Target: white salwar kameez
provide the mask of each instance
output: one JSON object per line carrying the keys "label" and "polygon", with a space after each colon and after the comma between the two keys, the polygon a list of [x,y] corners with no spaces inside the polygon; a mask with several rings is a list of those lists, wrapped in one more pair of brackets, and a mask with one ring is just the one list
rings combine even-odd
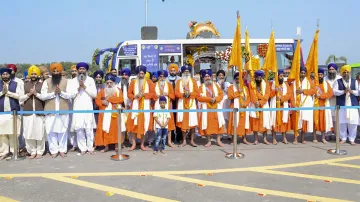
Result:
{"label": "white salwar kameez", "polygon": [[[356,137],[357,127],[359,123],[359,110],[357,109],[340,109],[339,114],[339,121],[340,139],[345,142],[348,137],[350,142],[354,142]],[[339,90],[338,82],[334,82],[333,89],[334,95],[336,96],[340,96],[344,94],[344,90]],[[352,94],[356,96],[359,96],[359,89],[358,82],[355,81],[355,90],[352,90],[351,93]],[[350,99],[349,97],[348,101],[345,97],[345,106],[352,106]],[[349,83],[347,84],[343,81],[344,82],[344,86],[351,86],[351,79],[349,79]],[[349,133],[346,132],[348,131]]]}
{"label": "white salwar kameez", "polygon": [[[51,115],[46,115],[45,120],[45,129],[48,135],[49,150],[51,154],[57,154],[58,152],[63,153],[67,153],[67,132],[69,124],[69,114],[49,114]],[[54,94],[56,92],[48,93],[48,87],[47,82],[44,82],[41,90],[41,94],[39,97],[44,101],[55,98],[55,111],[59,111],[60,103],[60,97],[67,100],[72,98],[71,90],[75,87],[69,82],[67,83],[66,92],[62,92],[58,95]]]}
{"label": "white salwar kameez", "polygon": [[[14,146],[13,115],[11,114],[3,114],[5,115],[0,115],[0,156],[8,155],[9,151],[9,147],[10,148],[10,152],[14,153]],[[16,99],[20,99],[19,98],[22,94],[21,89],[17,87],[15,93],[8,91],[4,98],[4,112],[11,111],[10,101],[9,97]],[[21,121],[20,116],[17,116],[17,134],[19,137],[20,131]],[[0,97],[4,95],[2,91],[0,93]],[[8,86],[6,87],[9,88],[8,83],[3,83]]]}
{"label": "white salwar kameez", "polygon": [[[27,152],[31,154],[32,155],[41,155],[44,153],[45,149],[45,135],[44,120],[44,116],[40,116],[35,114],[33,114],[29,116],[24,115],[23,118],[23,134],[25,141]],[[20,97],[20,103],[22,104],[30,98],[28,95],[24,95]],[[33,111],[35,111],[35,101],[36,100],[32,99]],[[35,96],[40,99],[40,93]]]}
{"label": "white salwar kameez", "polygon": [[[94,150],[93,143],[94,145],[94,128],[96,128],[96,124],[95,120],[94,113],[74,113],[72,118],[71,131],[76,131],[77,137],[77,144],[81,152],[92,151]],[[86,88],[78,90],[79,86],[79,80],[75,77],[72,82],[73,89],[72,93],[74,94],[73,105],[73,110],[93,110],[93,100],[97,95],[97,91],[96,86],[94,80],[90,77],[86,77],[84,84]]]}

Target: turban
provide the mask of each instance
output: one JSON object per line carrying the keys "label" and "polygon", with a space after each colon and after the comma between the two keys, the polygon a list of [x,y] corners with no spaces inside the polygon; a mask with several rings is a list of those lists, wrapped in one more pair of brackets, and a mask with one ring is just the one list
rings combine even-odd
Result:
{"label": "turban", "polygon": [[146,72],[145,75],[145,79],[150,79],[151,75],[149,72]]}
{"label": "turban", "polygon": [[211,78],[212,74],[212,70],[210,69],[208,69],[201,72],[201,77],[203,78],[207,75],[209,75]]}
{"label": "turban", "polygon": [[154,77],[158,78],[158,73],[156,72],[152,72],[152,77],[156,76]]}
{"label": "turban", "polygon": [[324,69],[320,68],[318,68],[318,73],[324,74]]}
{"label": "turban", "polygon": [[146,73],[147,68],[145,66],[141,65],[139,67],[138,65],[135,69],[136,74],[140,74],[138,73],[142,72]]}
{"label": "turban", "polygon": [[46,73],[44,72],[48,72],[50,71],[46,68],[48,67],[43,66],[39,66],[39,67],[41,74]]}
{"label": "turban", "polygon": [[28,71],[26,69],[23,74],[23,78],[25,79],[28,78]]}
{"label": "turban", "polygon": [[167,100],[165,96],[160,96],[159,98],[159,102],[163,102],[161,101],[167,102]]}
{"label": "turban", "polygon": [[342,67],[340,71],[340,72],[342,75],[344,71],[352,72],[351,71],[351,66],[347,65],[346,65],[342,66]]}
{"label": "turban", "polygon": [[[28,70],[28,74],[31,76],[34,72],[37,76],[40,76],[40,69],[36,66],[35,65],[31,66]],[[24,76],[25,78],[25,75]]]}
{"label": "turban", "polygon": [[255,77],[260,77],[258,76],[263,77],[264,76],[264,72],[260,70],[257,70],[255,73]]}
{"label": "turban", "polygon": [[62,64],[58,63],[52,63],[50,66],[50,70],[52,73],[56,70],[60,72],[64,71],[63,70],[63,68]]}
{"label": "turban", "polygon": [[84,67],[88,72],[89,66],[88,64],[84,62],[81,62],[76,65],[76,69],[78,69],[82,67]]}
{"label": "turban", "polygon": [[165,78],[168,77],[168,72],[165,70],[160,70],[157,72],[158,76],[163,75]]}
{"label": "turban", "polygon": [[12,69],[12,72],[13,70],[16,74],[17,70],[17,66],[14,64],[9,64],[8,63],[7,68]]}
{"label": "turban", "polygon": [[235,80],[238,76],[239,78],[239,72],[236,72],[233,77]]}
{"label": "turban", "polygon": [[283,74],[284,74],[284,70],[278,70],[278,75]]}
{"label": "turban", "polygon": [[180,71],[179,70],[179,68],[177,64],[173,63],[169,65],[168,68],[169,71],[173,69],[175,69],[176,72]]}
{"label": "turban", "polygon": [[109,73],[108,73],[105,78],[105,82],[106,81],[110,80],[114,82],[116,81],[116,77]]}
{"label": "turban", "polygon": [[1,75],[6,72],[10,74],[11,74],[12,70],[13,69],[3,67],[3,68],[0,69],[0,73]]}
{"label": "turban", "polygon": [[102,70],[98,70],[94,72],[93,77],[96,78],[99,74],[103,79],[104,76],[104,72]]}
{"label": "turban", "polygon": [[328,70],[331,66],[332,67],[337,71],[338,70],[338,66],[334,63],[330,63],[329,65],[328,63]]}
{"label": "turban", "polygon": [[307,72],[307,71],[306,67],[302,66],[300,68],[300,72],[304,71]]}
{"label": "turban", "polygon": [[71,68],[71,70],[77,70],[76,65],[72,65]]}
{"label": "turban", "polygon": [[121,75],[126,74],[128,76],[132,75],[131,74],[131,73],[130,69],[126,68],[124,68],[123,70],[122,68]]}
{"label": "turban", "polygon": [[181,73],[185,72],[187,69],[190,73],[192,68],[190,65],[189,65],[185,65],[181,67]]}
{"label": "turban", "polygon": [[218,70],[216,74],[217,77],[220,73],[224,75],[225,76],[226,75],[224,70]]}

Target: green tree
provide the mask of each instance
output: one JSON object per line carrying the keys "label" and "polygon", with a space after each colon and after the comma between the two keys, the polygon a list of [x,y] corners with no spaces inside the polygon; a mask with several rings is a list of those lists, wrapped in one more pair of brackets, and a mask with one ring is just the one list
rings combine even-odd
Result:
{"label": "green tree", "polygon": [[332,62],[334,63],[338,63],[342,61],[347,64],[347,58],[343,56],[337,57],[336,55],[332,54],[333,55],[329,55],[325,63],[326,64],[328,64]]}

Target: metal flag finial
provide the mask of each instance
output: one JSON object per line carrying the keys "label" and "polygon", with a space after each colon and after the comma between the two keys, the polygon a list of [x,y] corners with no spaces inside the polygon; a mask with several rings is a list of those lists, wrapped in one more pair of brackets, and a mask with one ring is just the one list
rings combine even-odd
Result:
{"label": "metal flag finial", "polygon": [[241,16],[240,15],[238,10],[237,13],[237,17]]}
{"label": "metal flag finial", "polygon": [[317,28],[319,31],[320,23],[320,19],[318,17],[317,22]]}

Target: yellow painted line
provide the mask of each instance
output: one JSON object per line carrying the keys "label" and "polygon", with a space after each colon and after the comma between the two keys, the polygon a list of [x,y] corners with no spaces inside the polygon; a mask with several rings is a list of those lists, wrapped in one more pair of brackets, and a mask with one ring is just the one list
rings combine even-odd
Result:
{"label": "yellow painted line", "polygon": [[340,178],[324,176],[313,175],[297,173],[288,172],[273,170],[267,170],[258,169],[252,171],[255,172],[270,174],[287,176],[294,177],[311,179],[320,180],[324,180],[335,182],[339,182],[351,184],[359,184],[360,186],[360,182],[359,180],[355,180]]}
{"label": "yellow painted line", "polygon": [[45,178],[63,182],[88,188],[95,189],[101,191],[103,191],[105,196],[105,193],[113,193],[141,200],[146,201],[167,202],[176,202],[176,200],[172,200],[164,198],[154,196],[140,193],[126,190],[113,187],[94,183],[84,181],[76,179],[72,179],[70,178],[57,176],[55,177],[48,177],[50,176],[46,177]]}
{"label": "yellow painted line", "polygon": [[19,202],[17,201],[6,197],[0,196],[0,202]]}
{"label": "yellow painted line", "polygon": [[185,177],[170,175],[156,175],[156,177],[173,180],[180,181],[197,184],[202,184],[206,186],[210,186],[228,189],[236,190],[255,193],[258,194],[260,193],[264,195],[264,196],[269,195],[283,197],[289,198],[300,199],[310,201],[317,201],[338,202],[344,202],[348,200],[343,200],[339,199],[322,197],[296,193],[273,190],[259,188],[251,187],[236,185],[217,182],[209,181]]}
{"label": "yellow painted line", "polygon": [[336,166],[343,167],[351,168],[360,169],[360,166],[358,165],[347,164],[339,163],[328,163],[328,165]]}
{"label": "yellow painted line", "polygon": [[318,165],[347,161],[356,160],[360,159],[360,156],[354,156],[352,157],[338,158],[334,159],[306,162],[287,164],[268,166],[264,166],[241,168],[220,169],[208,170],[202,170],[168,171],[151,171],[143,172],[139,171],[129,172],[105,172],[83,173],[32,173],[10,174],[0,174],[0,177],[43,177],[66,176],[70,177],[73,176],[82,177],[86,176],[90,177],[109,176],[133,176],[146,175],[148,176],[161,174],[172,175],[186,175],[195,174],[218,173],[227,173],[234,172],[251,171],[259,169],[274,169],[289,168]]}

